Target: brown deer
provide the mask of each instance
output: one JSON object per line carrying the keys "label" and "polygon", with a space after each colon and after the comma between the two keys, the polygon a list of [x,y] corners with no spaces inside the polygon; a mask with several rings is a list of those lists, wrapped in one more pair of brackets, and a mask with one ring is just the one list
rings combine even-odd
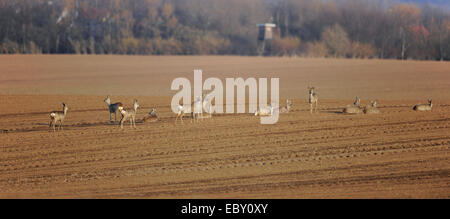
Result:
{"label": "brown deer", "polygon": [[143,118],[143,122],[146,122],[150,120],[153,121],[159,121],[159,119],[157,115],[156,114],[156,110],[155,108],[151,108],[153,109]]}
{"label": "brown deer", "polygon": [[370,106],[366,106],[363,111],[366,114],[376,114],[380,113],[379,107],[378,109],[377,106],[377,100],[373,101],[371,101],[371,105]]}
{"label": "brown deer", "polygon": [[287,101],[286,99],[286,106],[281,108],[280,111],[280,113],[289,113],[290,110],[292,106],[292,101],[288,99]]}
{"label": "brown deer", "polygon": [[133,110],[127,111],[122,108],[124,107],[119,107],[118,109],[122,115],[122,120],[121,118],[119,127],[122,128],[123,128],[123,123],[128,119],[130,119],[131,126],[135,128],[136,128],[135,122],[136,112],[137,114],[137,109],[139,106],[138,101],[136,100],[134,100]]}
{"label": "brown deer", "polygon": [[360,98],[358,97],[356,97],[356,99],[353,105],[354,106],[348,105],[343,109],[343,113],[348,114],[359,114],[363,112],[362,108],[361,110],[360,102]]}
{"label": "brown deer", "polygon": [[49,128],[53,126],[53,130],[55,133],[55,127],[57,122],[61,123],[60,124],[58,128],[58,130],[63,130],[63,123],[69,109],[65,103],[62,103],[63,107],[63,110],[61,111],[54,111],[50,113],[50,119]]}
{"label": "brown deer", "polygon": [[413,109],[413,110],[418,111],[431,111],[433,106],[432,101],[432,99],[429,99],[428,102],[428,104],[419,104],[414,106]]}
{"label": "brown deer", "polygon": [[318,100],[318,96],[315,92],[315,87],[308,87],[309,93],[309,97],[308,101],[310,105],[310,112],[312,115],[313,109],[313,104],[315,105],[314,110],[316,112],[317,112]]}
{"label": "brown deer", "polygon": [[119,107],[123,107],[123,104],[121,102],[117,102],[113,104],[111,104],[111,100],[109,94],[104,101],[105,102],[107,103],[110,115],[110,122],[112,122],[112,114],[116,115],[113,117],[115,117],[115,121],[118,121],[116,120],[117,114],[117,110],[118,112]]}

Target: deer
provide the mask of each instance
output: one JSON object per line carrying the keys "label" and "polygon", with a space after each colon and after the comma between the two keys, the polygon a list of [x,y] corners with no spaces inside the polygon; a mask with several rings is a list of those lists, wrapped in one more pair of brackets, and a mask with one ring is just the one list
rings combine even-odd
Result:
{"label": "deer", "polygon": [[[211,99],[210,95],[206,95],[204,94],[203,93],[202,98],[199,96],[197,96],[194,101],[190,104],[194,106],[194,111],[190,113],[191,122],[196,119],[198,121],[199,118],[204,118],[203,115],[203,108],[207,108],[209,110],[209,114],[208,118],[212,118],[212,112]],[[183,119],[184,115],[188,113],[188,109],[184,106],[179,105],[175,123],[176,123],[179,117],[182,123],[183,123]],[[204,101],[201,100],[204,99]]]}
{"label": "deer", "polygon": [[[184,106],[179,105],[178,108],[177,117],[176,115],[175,125],[179,117],[181,119],[181,123],[183,123],[183,119],[184,115],[188,112],[186,107]],[[191,115],[191,119],[193,115],[193,114],[192,112]]]}
{"label": "deer", "polygon": [[130,119],[131,126],[135,128],[136,128],[135,122],[136,112],[137,114],[137,109],[139,106],[138,102],[135,98],[133,106],[133,110],[128,111],[123,109],[123,108],[121,105],[118,109],[122,115],[122,120],[121,118],[119,127],[122,129],[123,127],[123,123],[128,119]]}
{"label": "deer", "polygon": [[431,111],[433,106],[432,101],[432,99],[429,99],[428,102],[428,104],[418,104],[413,107],[413,110],[418,111]]}
{"label": "deer", "polygon": [[309,93],[309,97],[308,101],[310,105],[310,112],[312,115],[313,109],[313,104],[315,105],[314,110],[316,113],[317,111],[318,100],[318,96],[315,92],[315,87],[308,87]]}
{"label": "deer", "polygon": [[371,105],[370,106],[366,106],[363,111],[366,114],[376,114],[380,113],[379,107],[378,109],[377,106],[377,100],[373,101],[371,101]]}
{"label": "deer", "polygon": [[159,121],[159,119],[157,115],[156,114],[156,110],[155,108],[151,108],[153,109],[143,118],[143,122],[147,122],[145,121],[152,119],[156,121]]}
{"label": "deer", "polygon": [[355,101],[353,105],[353,106],[348,105],[343,109],[343,113],[348,114],[358,114],[363,112],[363,111],[360,106],[360,98],[358,97],[356,97]]}
{"label": "deer", "polygon": [[119,107],[123,107],[123,104],[121,102],[117,102],[113,104],[111,104],[111,100],[109,94],[104,101],[105,102],[107,103],[110,115],[110,122],[112,122],[112,114],[116,115],[114,116],[115,118],[115,122],[117,122],[117,118],[116,120],[117,115],[117,111],[121,111],[119,109]]}
{"label": "deer", "polygon": [[[197,118],[193,121],[198,121],[199,118],[203,118],[203,105],[202,98],[199,96],[198,95],[193,103],[194,109],[193,115],[194,119]],[[204,98],[204,95],[203,96]]]}
{"label": "deer", "polygon": [[209,114],[207,118],[212,118],[212,110],[211,99],[212,99],[210,94],[206,95],[202,95],[204,96],[203,104],[201,105],[203,105],[203,109],[208,109],[205,111]]}
{"label": "deer", "polygon": [[289,113],[290,110],[292,106],[292,101],[288,99],[286,101],[286,106],[281,108],[280,111],[280,113]]}
{"label": "deer", "polygon": [[273,115],[274,109],[275,108],[271,105],[267,106],[269,107],[260,108],[260,109],[255,111],[254,115],[257,116],[269,116]]}
{"label": "deer", "polygon": [[[212,111],[211,98],[210,94],[206,95],[207,94],[203,94],[201,99],[200,96],[197,96],[195,101],[191,104],[194,106],[194,111],[191,115],[191,118],[196,119],[198,122],[198,119],[211,118],[212,118]],[[203,109],[207,109],[206,111],[209,115],[206,117],[203,116]]]}
{"label": "deer", "polygon": [[69,109],[65,103],[62,103],[63,107],[63,110],[61,111],[52,111],[50,114],[50,119],[49,128],[53,126],[53,132],[55,132],[55,127],[57,122],[61,123],[60,124],[58,128],[58,130],[63,130],[63,123]]}

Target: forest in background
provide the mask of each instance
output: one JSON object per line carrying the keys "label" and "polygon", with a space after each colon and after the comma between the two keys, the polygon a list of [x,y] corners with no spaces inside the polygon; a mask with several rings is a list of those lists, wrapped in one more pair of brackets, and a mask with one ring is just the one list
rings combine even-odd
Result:
{"label": "forest in background", "polygon": [[271,22],[277,25],[274,32],[274,39],[267,43],[266,56],[282,56],[401,59],[436,60],[450,60],[450,9],[429,4],[421,5],[385,0],[50,0],[0,0],[0,53],[9,54],[19,53],[28,54],[109,54],[152,55],[258,55],[257,24]]}

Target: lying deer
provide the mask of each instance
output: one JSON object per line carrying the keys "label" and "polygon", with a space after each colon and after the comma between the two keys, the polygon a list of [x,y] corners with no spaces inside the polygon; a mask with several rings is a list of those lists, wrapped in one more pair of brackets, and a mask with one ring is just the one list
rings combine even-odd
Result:
{"label": "lying deer", "polygon": [[290,100],[286,100],[286,106],[281,108],[280,111],[280,113],[289,113],[290,110],[292,106],[292,101]]}
{"label": "lying deer", "polygon": [[269,116],[273,115],[274,109],[275,108],[271,105],[269,105],[269,106],[261,108],[260,109],[255,111],[254,115],[257,116]]}
{"label": "lying deer", "polygon": [[428,104],[419,104],[414,106],[413,109],[413,110],[418,111],[431,111],[433,106],[432,101],[432,99],[429,99],[428,102]]}
{"label": "lying deer", "polygon": [[376,114],[380,113],[379,107],[378,109],[377,106],[377,100],[373,101],[371,101],[371,105],[370,106],[366,106],[363,111],[366,114]]}
{"label": "lying deer", "polygon": [[343,113],[348,114],[358,114],[363,112],[363,111],[360,106],[360,98],[358,97],[356,97],[356,99],[353,105],[354,106],[348,105],[343,109]]}
{"label": "lying deer", "polygon": [[156,114],[156,110],[155,108],[151,108],[153,109],[143,118],[143,122],[147,122],[149,120],[155,121],[159,121],[159,119],[157,115]]}

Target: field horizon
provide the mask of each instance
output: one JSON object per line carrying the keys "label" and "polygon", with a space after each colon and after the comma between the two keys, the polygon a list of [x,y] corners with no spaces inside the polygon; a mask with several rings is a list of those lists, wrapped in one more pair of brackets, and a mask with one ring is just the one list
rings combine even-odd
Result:
{"label": "field horizon", "polygon": [[171,81],[178,77],[186,77],[193,83],[193,70],[198,69],[203,69],[203,79],[210,77],[217,77],[223,81],[227,77],[241,77],[245,79],[249,77],[280,77],[280,96],[284,98],[307,98],[306,87],[310,85],[316,86],[322,98],[331,99],[352,99],[356,96],[366,99],[398,99],[419,100],[433,97],[437,99],[450,99],[450,77],[447,73],[450,68],[450,62],[412,61],[391,60],[329,59],[286,57],[253,57],[231,56],[136,56],[102,55],[0,55],[0,64],[3,68],[0,77],[0,94],[66,94],[81,95],[158,96],[173,96],[176,92],[170,90]]}

